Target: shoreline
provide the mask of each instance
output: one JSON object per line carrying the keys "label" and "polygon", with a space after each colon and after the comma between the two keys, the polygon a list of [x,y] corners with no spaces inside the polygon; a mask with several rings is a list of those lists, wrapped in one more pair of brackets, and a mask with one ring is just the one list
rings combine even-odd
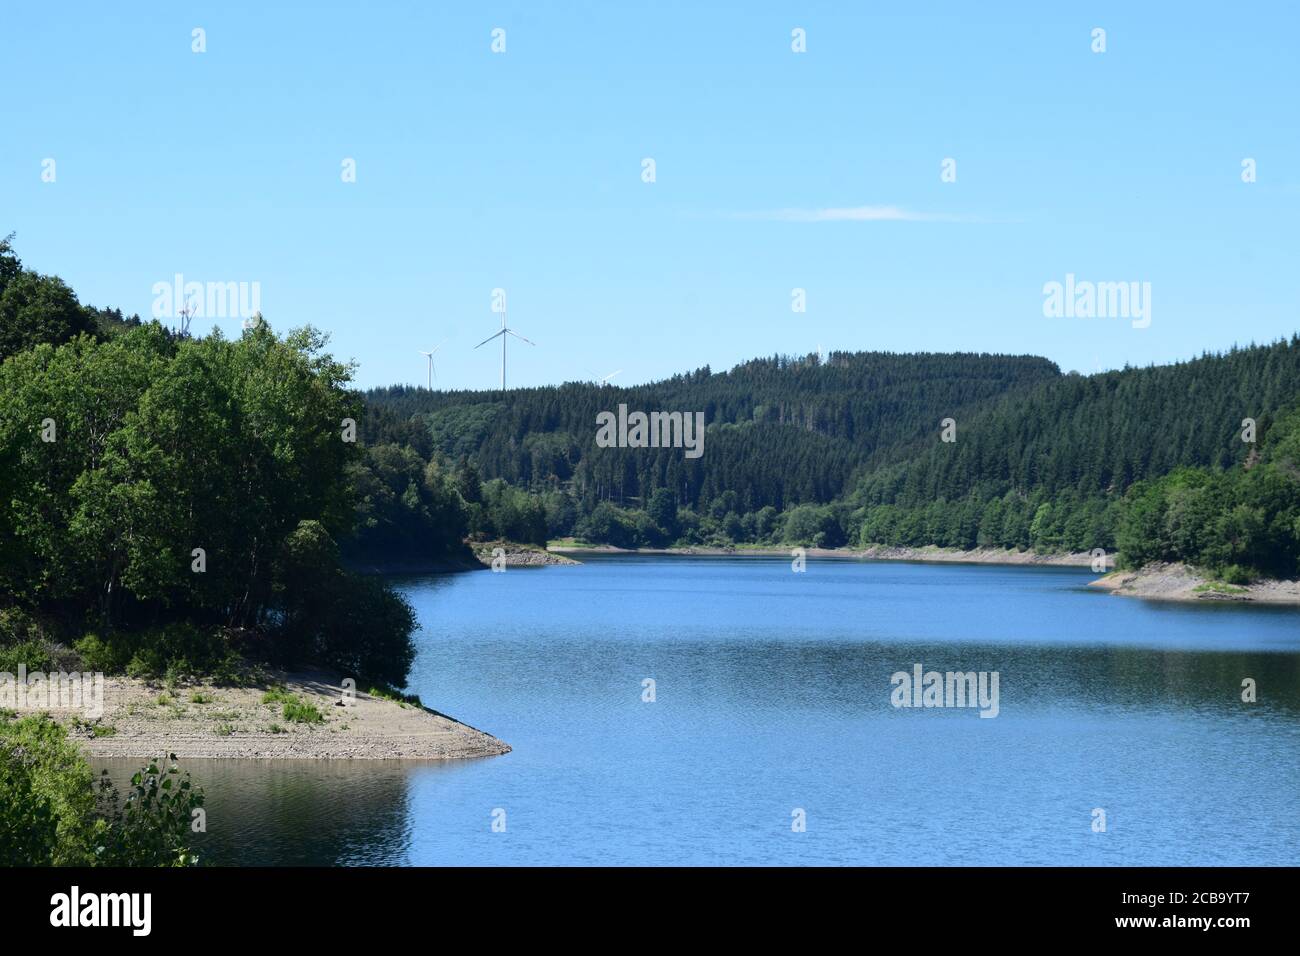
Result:
{"label": "shoreline", "polygon": [[[500,739],[424,706],[377,697],[358,689],[346,705],[340,679],[324,672],[276,672],[270,685],[227,687],[198,682],[167,688],[160,683],[120,676],[105,679],[103,716],[87,723],[79,711],[49,709],[50,716],[68,726],[69,736],[92,758],[126,757],[143,759],[173,753],[180,759],[358,759],[441,760],[496,756],[511,752],[511,747]],[[273,686],[316,708],[322,719],[315,723],[294,722],[283,715],[283,698],[268,702],[262,698]]]}
{"label": "shoreline", "polygon": [[[875,545],[865,549],[833,549],[809,547],[803,549],[807,558],[844,560],[910,562],[1091,567],[1092,557],[1089,552],[1051,554],[1047,555],[993,548],[980,548],[968,550],[949,549],[932,546],[920,548]],[[720,557],[792,557],[793,546],[740,546],[733,548],[697,547],[650,549],[622,549],[607,545],[570,547],[551,545],[548,549],[561,555],[586,554],[668,555]]]}
{"label": "shoreline", "polygon": [[582,563],[560,551],[533,545],[498,540],[491,542],[477,543],[473,546],[475,556],[483,568],[491,568],[494,560],[493,549],[502,549],[505,567],[525,567],[559,565],[578,565]]}
{"label": "shoreline", "polygon": [[[1206,574],[1181,564],[1156,563],[1137,570],[1115,570],[1102,575],[1087,585],[1119,596],[1188,603],[1236,603],[1300,606],[1300,581],[1263,580],[1240,586],[1218,582]],[[962,550],[933,546],[918,548],[876,545],[865,549],[805,549],[806,558],[868,561],[1023,566],[1049,566],[1091,568],[1093,559],[1090,552],[1041,554],[993,548]],[[552,546],[552,550],[567,553],[725,557],[791,557],[792,547],[776,547],[624,549],[603,545],[588,547]]]}
{"label": "shoreline", "polygon": [[1231,585],[1213,580],[1200,572],[1183,564],[1162,562],[1148,565],[1138,570],[1117,570],[1089,583],[1089,587],[1107,591],[1113,595],[1159,601],[1266,604],[1283,606],[1300,604],[1300,581],[1267,580],[1254,582],[1248,585]]}

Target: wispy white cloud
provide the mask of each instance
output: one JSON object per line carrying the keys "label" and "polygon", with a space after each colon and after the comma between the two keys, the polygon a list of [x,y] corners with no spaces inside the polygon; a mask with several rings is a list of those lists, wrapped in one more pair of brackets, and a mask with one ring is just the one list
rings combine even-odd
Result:
{"label": "wispy white cloud", "polygon": [[741,218],[759,220],[793,222],[977,222],[973,218],[940,213],[929,213],[910,210],[895,206],[862,205],[849,207],[792,208],[762,212],[741,214]]}

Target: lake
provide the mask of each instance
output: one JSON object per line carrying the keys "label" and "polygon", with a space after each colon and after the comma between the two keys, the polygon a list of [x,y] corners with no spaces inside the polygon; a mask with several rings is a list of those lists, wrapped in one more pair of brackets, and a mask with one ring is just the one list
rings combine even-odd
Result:
{"label": "lake", "polygon": [[[418,656],[409,685],[428,705],[506,740],[515,750],[504,757],[451,763],[188,761],[207,794],[209,831],[200,847],[210,862],[247,864],[470,864],[1275,865],[1300,863],[1300,610],[1286,608],[1158,604],[1096,592],[1086,569],[811,560],[797,575],[787,559],[616,555],[589,557],[581,567],[548,567],[396,579],[419,615]],[[969,707],[902,708],[891,705],[892,673],[925,670],[997,673],[999,697],[996,718]],[[1256,681],[1258,701],[1242,702],[1245,678]]]}

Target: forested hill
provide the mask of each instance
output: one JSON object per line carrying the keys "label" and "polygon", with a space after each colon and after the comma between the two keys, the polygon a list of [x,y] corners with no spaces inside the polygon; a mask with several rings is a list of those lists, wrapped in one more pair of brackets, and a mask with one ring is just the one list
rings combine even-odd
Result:
{"label": "forested hill", "polygon": [[[671,489],[679,505],[704,508],[729,491],[743,514],[769,505],[779,510],[801,502],[826,502],[844,492],[854,469],[889,460],[902,449],[935,432],[942,418],[970,414],[994,398],[1061,378],[1059,368],[1043,358],[971,354],[832,353],[823,363],[818,357],[757,359],[720,374],[704,369],[630,389],[581,383],[501,392],[432,392],[423,388],[393,387],[367,392],[366,442],[409,444],[427,457],[434,451],[453,460],[468,456],[485,478],[499,478],[533,491],[566,487],[588,510],[603,499],[625,504],[647,497],[659,487]],[[635,454],[595,446],[596,415],[621,403],[631,411],[703,412],[708,426],[705,455],[687,460],[680,449],[641,449]]]}
{"label": "forested hill", "polygon": [[[1239,581],[1258,573],[1283,576],[1300,573],[1300,346],[1300,336],[1165,366],[1131,368],[1087,376],[1061,371],[1042,358],[980,355],[833,354],[823,365],[817,358],[756,360],[719,375],[705,370],[628,390],[579,384],[507,392],[441,393],[408,387],[367,393],[366,441],[382,449],[409,444],[423,459],[441,459],[454,470],[472,534],[543,540],[566,536],[622,546],[777,544],[997,547],[1043,551],[1120,550],[1123,560],[1185,560]],[[677,449],[595,448],[596,415],[622,403],[632,410],[703,411],[708,423],[704,456],[689,460]],[[396,472],[383,479],[397,496],[404,485]],[[943,419],[954,419],[956,431],[943,440]],[[409,524],[395,511],[392,526]]]}
{"label": "forested hill", "polygon": [[1229,467],[1244,464],[1260,443],[1242,440],[1245,419],[1257,422],[1257,438],[1261,440],[1278,412],[1300,400],[1300,335],[1271,345],[1244,348],[1170,365],[1128,369],[1089,376],[1066,375],[989,403],[969,418],[958,418],[957,441],[948,445],[932,440],[920,455],[869,474],[855,491],[854,500],[865,505],[888,503],[913,506],[975,494],[985,498],[1011,491],[1024,494],[1037,490],[1054,497],[1069,491],[1086,496],[1122,493],[1136,481],[1160,477],[1181,466]]}

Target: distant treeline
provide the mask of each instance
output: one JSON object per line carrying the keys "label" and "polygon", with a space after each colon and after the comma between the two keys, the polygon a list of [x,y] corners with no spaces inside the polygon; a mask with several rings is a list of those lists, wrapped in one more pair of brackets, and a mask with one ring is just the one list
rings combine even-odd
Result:
{"label": "distant treeline", "polygon": [[[707,369],[633,389],[579,384],[498,393],[440,392],[400,386],[369,391],[364,433],[368,441],[405,448],[420,461],[441,462],[461,489],[496,482],[493,502],[509,501],[504,510],[487,502],[466,525],[471,533],[535,540],[570,536],[623,547],[747,544],[980,546],[1045,551],[1119,550],[1123,561],[1186,560],[1234,578],[1297,573],[1297,493],[1289,450],[1300,386],[1300,336],[1270,345],[1235,349],[1168,366],[1132,368],[1089,376],[1062,372],[1041,358],[980,355],[843,354],[758,360],[718,375]],[[599,449],[594,442],[596,414],[621,405],[644,411],[704,411],[708,428],[703,458],[687,459],[679,449]],[[1154,494],[1178,502],[1160,512],[1172,524],[1188,521],[1184,498],[1195,497],[1198,533],[1155,532],[1149,500]],[[943,419],[953,419],[956,441],[941,441]]]}
{"label": "distant treeline", "polygon": [[[679,506],[705,510],[721,495],[735,495],[741,513],[831,500],[844,492],[855,469],[882,459],[932,433],[942,417],[966,414],[992,398],[1060,375],[1056,366],[1042,358],[959,354],[945,355],[833,354],[823,363],[816,357],[758,359],[721,374],[704,369],[660,382],[626,389],[576,383],[506,392],[438,392],[401,386],[368,391],[365,440],[412,445],[426,460],[434,452],[453,460],[468,456],[486,479],[498,478],[530,491],[565,488],[585,515],[603,500],[624,506],[647,498],[660,488],[671,490]],[[615,411],[620,403],[634,411],[703,412],[709,427],[704,459],[687,459],[678,448],[622,449],[596,447],[595,422],[598,412]]]}

